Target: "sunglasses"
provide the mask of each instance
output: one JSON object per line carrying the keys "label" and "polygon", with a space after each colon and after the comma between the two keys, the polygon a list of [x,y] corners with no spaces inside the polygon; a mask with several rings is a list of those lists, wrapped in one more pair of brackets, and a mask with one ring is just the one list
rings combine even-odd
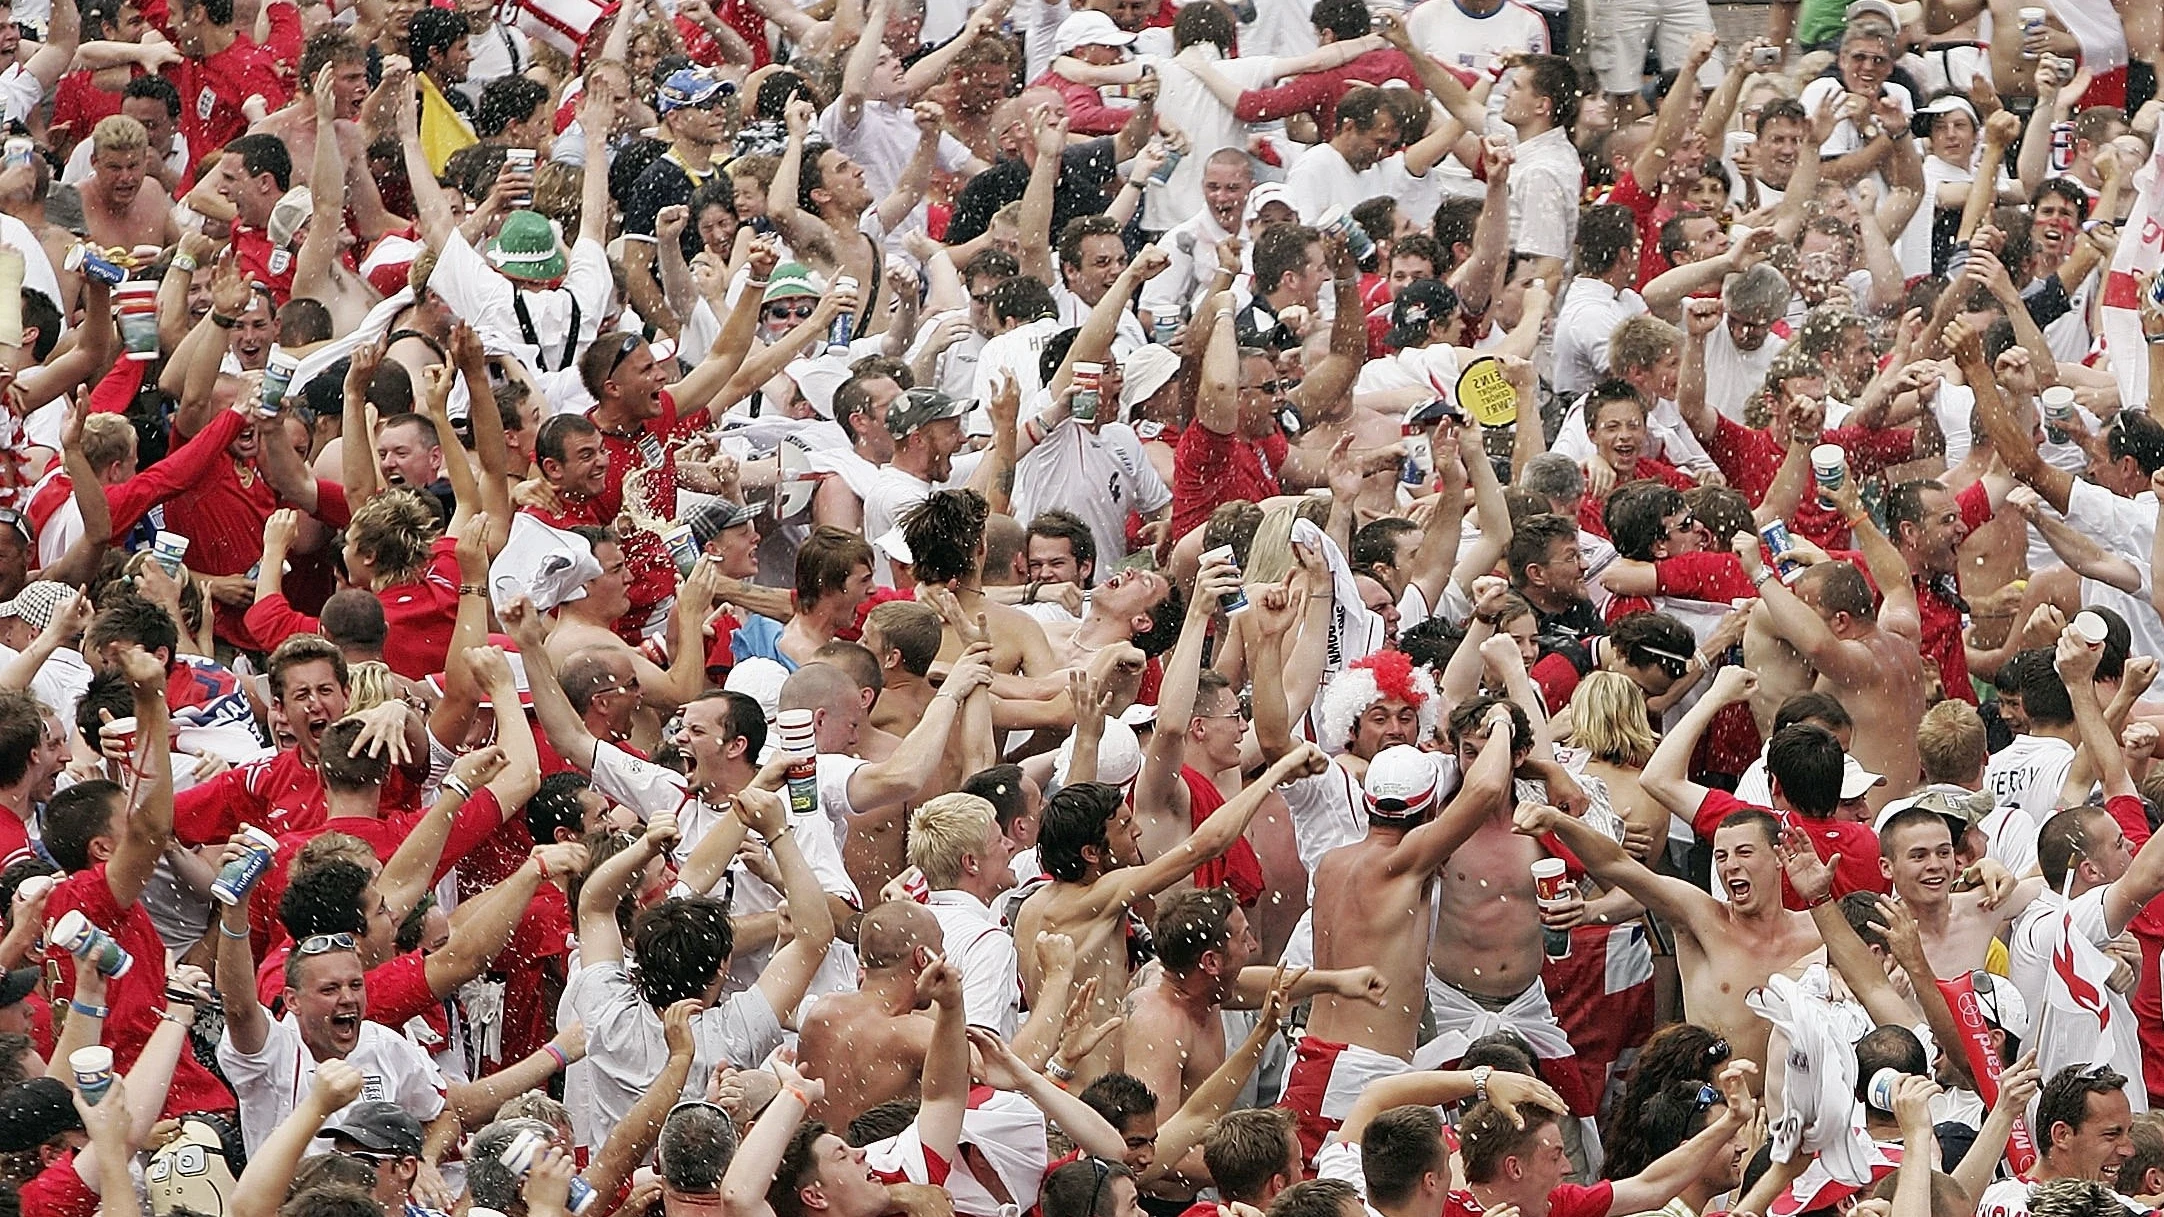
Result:
{"label": "sunglasses", "polygon": [[1699,525],[1693,513],[1686,513],[1678,522],[1671,527],[1671,532],[1689,532],[1695,530]]}
{"label": "sunglasses", "polygon": [[621,336],[618,349],[613,357],[609,366],[609,374],[613,374],[629,355],[643,343],[644,339],[639,334],[627,333]]}
{"label": "sunglasses", "polygon": [[778,303],[765,306],[764,313],[767,318],[775,320],[783,320],[791,318],[801,320],[810,318],[816,310],[816,303],[808,302],[794,305],[786,303]]}
{"label": "sunglasses", "polygon": [[295,948],[296,955],[308,957],[343,951],[350,951],[356,949],[356,937],[349,933],[314,934],[302,940]]}
{"label": "sunglasses", "polygon": [[1089,1159],[1094,1175],[1094,1180],[1091,1200],[1083,1212],[1089,1214],[1097,1213],[1100,1199],[1110,1172],[1109,1166],[1104,1161],[1093,1156]]}
{"label": "sunglasses", "polygon": [[27,542],[34,539],[33,531],[25,515],[20,511],[10,508],[0,508],[0,525],[14,530]]}
{"label": "sunglasses", "polygon": [[1687,674],[1690,657],[1647,646],[1642,646],[1636,649],[1642,654],[1648,657],[1673,679],[1681,679]]}
{"label": "sunglasses", "polygon": [[1289,382],[1279,378],[1259,384],[1250,386],[1242,386],[1245,391],[1255,391],[1274,397],[1281,397],[1297,386],[1298,382]]}
{"label": "sunglasses", "polygon": [[1693,1101],[1694,1111],[1703,1112],[1722,1102],[1721,1096],[1716,1088],[1709,1083],[1701,1082]]}

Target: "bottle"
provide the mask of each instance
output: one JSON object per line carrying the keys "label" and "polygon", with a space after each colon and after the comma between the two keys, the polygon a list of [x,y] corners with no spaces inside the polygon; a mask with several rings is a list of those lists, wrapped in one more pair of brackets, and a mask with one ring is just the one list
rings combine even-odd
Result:
{"label": "bottle", "polygon": [[816,738],[812,711],[804,709],[782,711],[776,718],[778,748],[790,759],[785,774],[790,813],[799,815],[808,814],[818,811]]}

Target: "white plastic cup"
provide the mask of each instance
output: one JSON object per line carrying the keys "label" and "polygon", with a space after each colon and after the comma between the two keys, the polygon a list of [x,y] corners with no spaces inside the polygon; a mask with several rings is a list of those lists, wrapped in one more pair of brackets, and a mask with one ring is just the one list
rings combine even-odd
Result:
{"label": "white plastic cup", "polygon": [[[2031,36],[2044,32],[2047,11],[2042,7],[2026,6],[2018,9],[2018,15],[2025,44]],[[2039,57],[2024,46],[2021,54],[2024,59],[2035,59]]]}
{"label": "white plastic cup", "polygon": [[169,577],[178,579],[190,539],[184,535],[161,530],[155,534],[152,547],[153,559],[164,569]]}
{"label": "white plastic cup", "polygon": [[75,1050],[70,1054],[69,1063],[75,1074],[78,1089],[86,1104],[94,1106],[106,1095],[112,1085],[114,1057],[111,1048],[101,1045],[92,1045]]}
{"label": "white plastic cup", "polygon": [[793,756],[811,755],[815,750],[815,730],[812,711],[807,709],[782,710],[775,721],[779,745],[786,754]]}
{"label": "white plastic cup", "polygon": [[1848,469],[1845,450],[1841,446],[1833,444],[1821,444],[1813,448],[1810,457],[1815,479],[1821,489],[1829,492],[1841,489],[1847,481]]}
{"label": "white plastic cup", "polygon": [[2055,421],[2062,421],[2072,416],[2076,406],[2076,397],[2072,388],[2062,385],[2053,385],[2043,390],[2039,397],[2040,407],[2046,417]]}
{"label": "white plastic cup", "polygon": [[2108,624],[2101,615],[2092,611],[2082,611],[2070,623],[2076,634],[2092,647],[2102,645],[2108,637]]}
{"label": "white plastic cup", "polygon": [[1894,1092],[1902,1076],[1901,1072],[1891,1067],[1882,1067],[1872,1076],[1867,1089],[1867,1102],[1873,1108],[1890,1113],[1894,1111]]}

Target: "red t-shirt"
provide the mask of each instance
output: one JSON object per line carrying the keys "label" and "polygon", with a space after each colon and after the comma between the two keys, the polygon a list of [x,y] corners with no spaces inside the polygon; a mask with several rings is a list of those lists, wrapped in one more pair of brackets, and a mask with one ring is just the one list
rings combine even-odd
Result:
{"label": "red t-shirt", "polygon": [[176,85],[181,99],[180,125],[192,158],[199,165],[246,131],[250,122],[240,108],[249,95],[262,95],[269,111],[279,110],[289,98],[288,86],[278,67],[280,60],[297,61],[302,35],[297,9],[286,4],[266,5],[270,28],[268,45],[260,45],[242,33],[224,50],[208,57],[186,57],[163,72]]}
{"label": "red t-shirt", "polygon": [[26,825],[10,811],[0,810],[0,871],[16,862],[35,856],[28,837]]}
{"label": "red t-shirt", "polygon": [[328,812],[320,773],[302,761],[297,750],[290,749],[232,768],[175,796],[175,837],[189,846],[223,843],[246,822],[278,836],[321,826]]}
{"label": "red t-shirt", "polygon": [[292,250],[274,247],[266,232],[243,223],[235,223],[232,234],[232,244],[239,268],[251,281],[265,284],[270,290],[273,299],[280,308],[290,300],[297,261]]}
{"label": "red t-shirt", "polygon": [[[1762,503],[1785,456],[1784,449],[1767,430],[1748,428],[1720,416],[1713,441],[1706,445],[1707,452],[1734,489],[1745,495],[1754,507]],[[1849,427],[1824,432],[1821,443],[1840,445],[1847,453],[1851,474],[1861,477],[1913,458],[1915,434],[1912,428],[1876,429]],[[1815,493],[1806,492],[1799,507],[1786,522],[1789,530],[1827,549],[1850,547],[1850,532],[1837,511],[1820,504]]]}
{"label": "red t-shirt", "polygon": [[1049,89],[1059,92],[1065,104],[1063,108],[1070,121],[1070,129],[1074,134],[1100,137],[1116,134],[1134,115],[1133,105],[1115,106],[1106,103],[1099,88],[1069,79],[1048,68],[1041,76],[1030,83],[1030,88]]}
{"label": "red t-shirt", "polygon": [[[46,908],[47,919],[55,921],[74,909],[106,932],[134,958],[130,969],[107,982],[105,1003],[111,1012],[104,1021],[102,1043],[113,1050],[116,1073],[132,1068],[151,1034],[159,1025],[167,979],[166,948],[148,912],[135,900],[122,909],[111,890],[105,862],[68,876],[54,889]],[[195,1110],[228,1110],[236,1104],[232,1094],[188,1052],[181,1052],[162,1113],[168,1117]],[[61,980],[53,987],[56,1000],[74,994],[76,959],[66,950],[51,944],[46,957],[58,965]]]}
{"label": "red t-shirt", "polygon": [[[432,542],[430,561],[417,581],[387,586],[376,593],[383,604],[388,631],[384,643],[384,659],[393,672],[410,680],[420,680],[443,670],[456,623],[459,577],[455,537],[444,536]],[[247,629],[269,648],[295,633],[320,633],[320,619],[298,612],[282,594],[261,598],[245,612]]]}
{"label": "red t-shirt", "polygon": [[[1641,457],[1635,469],[1627,476],[1619,474],[1618,485],[1629,481],[1650,479],[1660,481],[1680,491],[1692,490],[1698,485],[1695,481],[1667,463],[1648,457]],[[1604,538],[1608,536],[1604,516],[1605,498],[1596,499],[1589,494],[1581,498],[1578,519],[1580,529]]]}
{"label": "red t-shirt", "polygon": [[[1891,894],[1890,882],[1880,871],[1878,837],[1869,825],[1851,821],[1819,820],[1752,805],[1725,791],[1710,788],[1693,818],[1694,831],[1709,843],[1722,820],[1738,810],[1762,810],[1788,826],[1802,827],[1821,860],[1831,861],[1836,857],[1832,894],[1837,898],[1856,891]],[[1784,907],[1799,910],[1808,906],[1790,889],[1784,874],[1782,884]]]}
{"label": "red t-shirt", "polygon": [[[1193,881],[1197,888],[1224,887],[1230,889],[1241,906],[1252,907],[1264,891],[1264,880],[1258,855],[1251,844],[1242,836],[1225,854],[1202,865],[1194,873]],[[1178,773],[1190,794],[1191,826],[1197,828],[1226,801],[1209,776],[1184,764]]]}
{"label": "red t-shirt", "polygon": [[[1589,1187],[1563,1183],[1551,1191],[1548,1198],[1550,1217],[1606,1217],[1614,1203],[1612,1181],[1602,1181]],[[1447,1196],[1444,1217],[1478,1217],[1487,1211],[1468,1190],[1454,1189]]]}
{"label": "red t-shirt", "polygon": [[[121,113],[123,96],[120,92],[101,89],[94,83],[92,71],[76,71],[63,76],[55,85],[51,129],[65,128],[74,140],[88,139],[92,130],[101,119]],[[141,67],[131,69],[131,77],[142,74]],[[162,161],[165,151],[160,149],[157,158]]]}
{"label": "red t-shirt", "polygon": [[68,1150],[21,1187],[19,1194],[20,1212],[45,1217],[95,1217],[101,1198],[85,1184],[75,1168],[76,1151]]}
{"label": "red t-shirt", "polygon": [[1656,277],[1670,268],[1670,264],[1659,248],[1659,232],[1665,217],[1659,214],[1657,194],[1648,194],[1629,170],[1624,169],[1608,193],[1606,202],[1627,207],[1632,211],[1641,249],[1637,277],[1632,286],[1640,291]]}
{"label": "red t-shirt", "polygon": [[[1976,704],[1978,699],[1966,659],[1963,612],[1930,581],[1918,576],[1915,582],[1921,624],[1922,652],[1937,663],[1946,695]],[[1992,518],[1988,492],[1981,481],[1968,486],[1954,497],[1966,526],[1973,532]]]}
{"label": "red t-shirt", "polygon": [[[192,572],[210,575],[245,574],[262,559],[264,532],[270,515],[280,507],[279,497],[255,466],[227,459],[212,461],[206,475],[167,503],[167,529],[191,538],[186,561]],[[244,608],[221,603],[216,606],[216,635],[248,651],[267,649],[246,630]]]}
{"label": "red t-shirt", "polygon": [[1182,536],[1204,524],[1213,510],[1222,503],[1241,500],[1258,503],[1281,492],[1279,474],[1289,453],[1289,443],[1280,431],[1257,441],[1234,434],[1220,434],[1198,424],[1186,427],[1175,450],[1173,521],[1173,537]]}

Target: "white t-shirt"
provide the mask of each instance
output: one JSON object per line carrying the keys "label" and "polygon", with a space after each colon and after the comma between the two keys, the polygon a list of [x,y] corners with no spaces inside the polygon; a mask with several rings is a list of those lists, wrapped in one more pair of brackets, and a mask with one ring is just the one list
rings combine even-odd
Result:
{"label": "white t-shirt", "polygon": [[[2006,748],[1991,756],[1986,768],[1985,786],[1999,807],[2019,806],[2038,827],[2058,809],[2060,793],[2075,755],[2075,748],[2064,740],[2033,735],[2020,735]],[[2028,849],[2033,853],[2033,840]]]}
{"label": "white t-shirt", "polygon": [[500,78],[522,73],[534,64],[530,40],[526,32],[492,21],[487,28],[473,33],[468,37],[467,48],[472,57],[465,81],[457,86],[477,107],[488,83]]}
{"label": "white t-shirt", "polygon": [[1304,0],[1255,0],[1255,21],[1238,25],[1238,45],[1250,56],[1296,56],[1318,49],[1319,40],[1311,20],[1311,5]]}
{"label": "white t-shirt", "polygon": [[[989,339],[972,325],[965,332],[961,339],[934,358],[932,386],[952,397],[968,399],[974,386],[979,359]],[[905,357],[913,363],[929,344],[942,323],[952,316],[967,316],[967,309],[942,311],[924,318]]]}
{"label": "white t-shirt", "polygon": [[1549,50],[1547,25],[1535,10],[1511,0],[1484,18],[1467,14],[1452,0],[1427,0],[1412,11],[1406,20],[1407,31],[1418,48],[1436,59],[1465,70],[1486,71],[1506,52],[1545,53]]}
{"label": "white t-shirt", "polygon": [[[1176,56],[1158,65],[1161,85],[1158,110],[1176,119],[1192,145],[1164,184],[1147,186],[1143,202],[1146,229],[1169,229],[1205,206],[1202,183],[1205,164],[1211,155],[1226,148],[1245,150],[1252,126],[1239,120]],[[1240,90],[1257,89],[1274,83],[1279,74],[1278,59],[1268,55],[1221,59],[1213,43],[1196,43],[1181,54],[1202,55],[1212,67]]]}
{"label": "white t-shirt", "polygon": [[[61,180],[63,184],[79,186],[94,175],[94,142],[86,136],[77,143],[62,171]],[[184,137],[175,131],[164,163],[168,170],[184,177],[188,167],[188,146]]]}
{"label": "white t-shirt", "polygon": [[[1746,352],[1737,347],[1727,324],[1714,327],[1707,339],[1705,350],[1707,402],[1722,416],[1740,424],[1744,423],[1744,402],[1762,386],[1772,362],[1789,340],[1785,333],[1769,332],[1757,350]],[[1783,322],[1778,329],[1786,330]]]}
{"label": "white t-shirt", "polygon": [[[309,1094],[318,1062],[302,1041],[296,1017],[291,1012],[268,1022],[264,1043],[256,1053],[244,1054],[234,1046],[229,1030],[216,1046],[217,1061],[238,1098],[243,1139],[250,1156],[256,1153],[270,1134],[293,1114],[300,1098]],[[363,1087],[357,1101],[385,1100],[395,1102],[426,1125],[443,1111],[446,1091],[445,1079],[425,1051],[386,1026],[363,1019],[356,1047],[343,1059],[363,1075]],[[325,1123],[334,1127],[346,1108]],[[654,1042],[659,1044],[658,1019]]]}
{"label": "white t-shirt", "polygon": [[[78,703],[88,690],[93,674],[78,651],[65,647],[55,649],[32,677],[30,690],[44,706],[54,711],[63,724],[67,724],[72,732]],[[19,656],[20,652],[0,644],[0,669],[11,663]]]}
{"label": "white t-shirt", "polygon": [[1302,222],[1313,225],[1333,204],[1349,210],[1367,199],[1386,192],[1387,186],[1376,166],[1364,171],[1353,169],[1341,153],[1328,143],[1321,143],[1301,156],[1288,173],[1285,182],[1287,192]]}
{"label": "white t-shirt", "polygon": [[[587,1028],[594,1126],[600,1136],[623,1120],[635,1103],[652,1087],[668,1058],[660,1017],[635,990],[622,962],[579,967],[571,976],[559,1007],[559,1022],[576,1017]],[[732,995],[692,1018],[696,1052],[684,1093],[702,1094],[710,1072],[721,1067],[756,1068],[783,1040],[783,1030],[765,996],[755,986]]]}
{"label": "white t-shirt", "polygon": [[1553,385],[1558,395],[1574,395],[1586,392],[1611,375],[1608,346],[1617,324],[1648,311],[1648,305],[1634,289],[1618,289],[1602,279],[1581,276],[1572,280],[1566,289],[1555,322]]}
{"label": "white t-shirt", "polygon": [[[1047,317],[1023,324],[986,340],[980,352],[969,396],[980,404],[980,409],[995,396],[999,384],[1004,377],[1012,377],[1016,382],[1025,416],[1045,386],[1039,370],[1039,359],[1050,339],[1067,327],[1056,317]],[[876,534],[867,532],[866,536],[876,538]]]}
{"label": "white t-shirt", "polygon": [[[858,121],[853,128],[843,122],[839,100],[827,107],[818,120],[818,129],[835,148],[855,161],[864,170],[865,184],[874,206],[892,194],[922,139],[909,106],[892,102],[866,100],[861,107]],[[941,133],[935,167],[949,174],[966,168],[973,158],[967,146],[950,134]],[[908,217],[887,234],[888,241],[901,232],[922,230],[926,205],[921,201]]]}
{"label": "white t-shirt", "polygon": [[[1132,309],[1123,307],[1117,319],[1111,346],[1113,361],[1122,364],[1137,349],[1149,341]],[[1095,306],[1081,299],[1061,282],[1051,286],[1051,293],[1059,311],[1057,320],[1062,328],[1076,328],[1086,324]]]}
{"label": "white t-shirt", "polygon": [[1021,995],[1018,953],[1013,937],[987,906],[969,893],[951,889],[929,892],[926,904],[942,926],[944,955],[961,967],[966,1015],[970,1024],[992,1030],[1003,1039],[1012,1039],[1019,1021],[1018,1010]]}
{"label": "white t-shirt", "polygon": [[1100,423],[1094,431],[1070,419],[1063,421],[1017,461],[1012,516],[1026,522],[1048,508],[1062,508],[1080,517],[1091,529],[1100,568],[1106,569],[1127,551],[1125,528],[1130,511],[1147,516],[1169,506],[1173,498],[1142,449],[1131,426],[1114,422]]}
{"label": "white t-shirt", "polygon": [[[1858,150],[1867,143],[1853,121],[1843,117],[1819,150],[1822,159],[1836,158]],[[1803,88],[1799,100],[1807,113],[1815,114],[1827,99],[1844,95],[1849,90],[1838,76],[1824,76],[1813,80]],[[1907,121],[1913,113],[1913,103],[1907,90],[1888,81],[1881,85],[1881,97],[1894,99],[1902,108],[1903,130],[1892,133],[1895,138],[1905,138]],[[1875,170],[1868,176],[1878,185],[1882,198],[1886,188],[1882,174]],[[1918,212],[1929,210],[1928,198]]]}
{"label": "white t-shirt", "polygon": [[[1518,143],[1509,181],[1512,248],[1527,256],[1560,258],[1567,268],[1573,261],[1584,169],[1565,129],[1554,128]],[[1449,0],[1428,0],[1430,6]]]}

